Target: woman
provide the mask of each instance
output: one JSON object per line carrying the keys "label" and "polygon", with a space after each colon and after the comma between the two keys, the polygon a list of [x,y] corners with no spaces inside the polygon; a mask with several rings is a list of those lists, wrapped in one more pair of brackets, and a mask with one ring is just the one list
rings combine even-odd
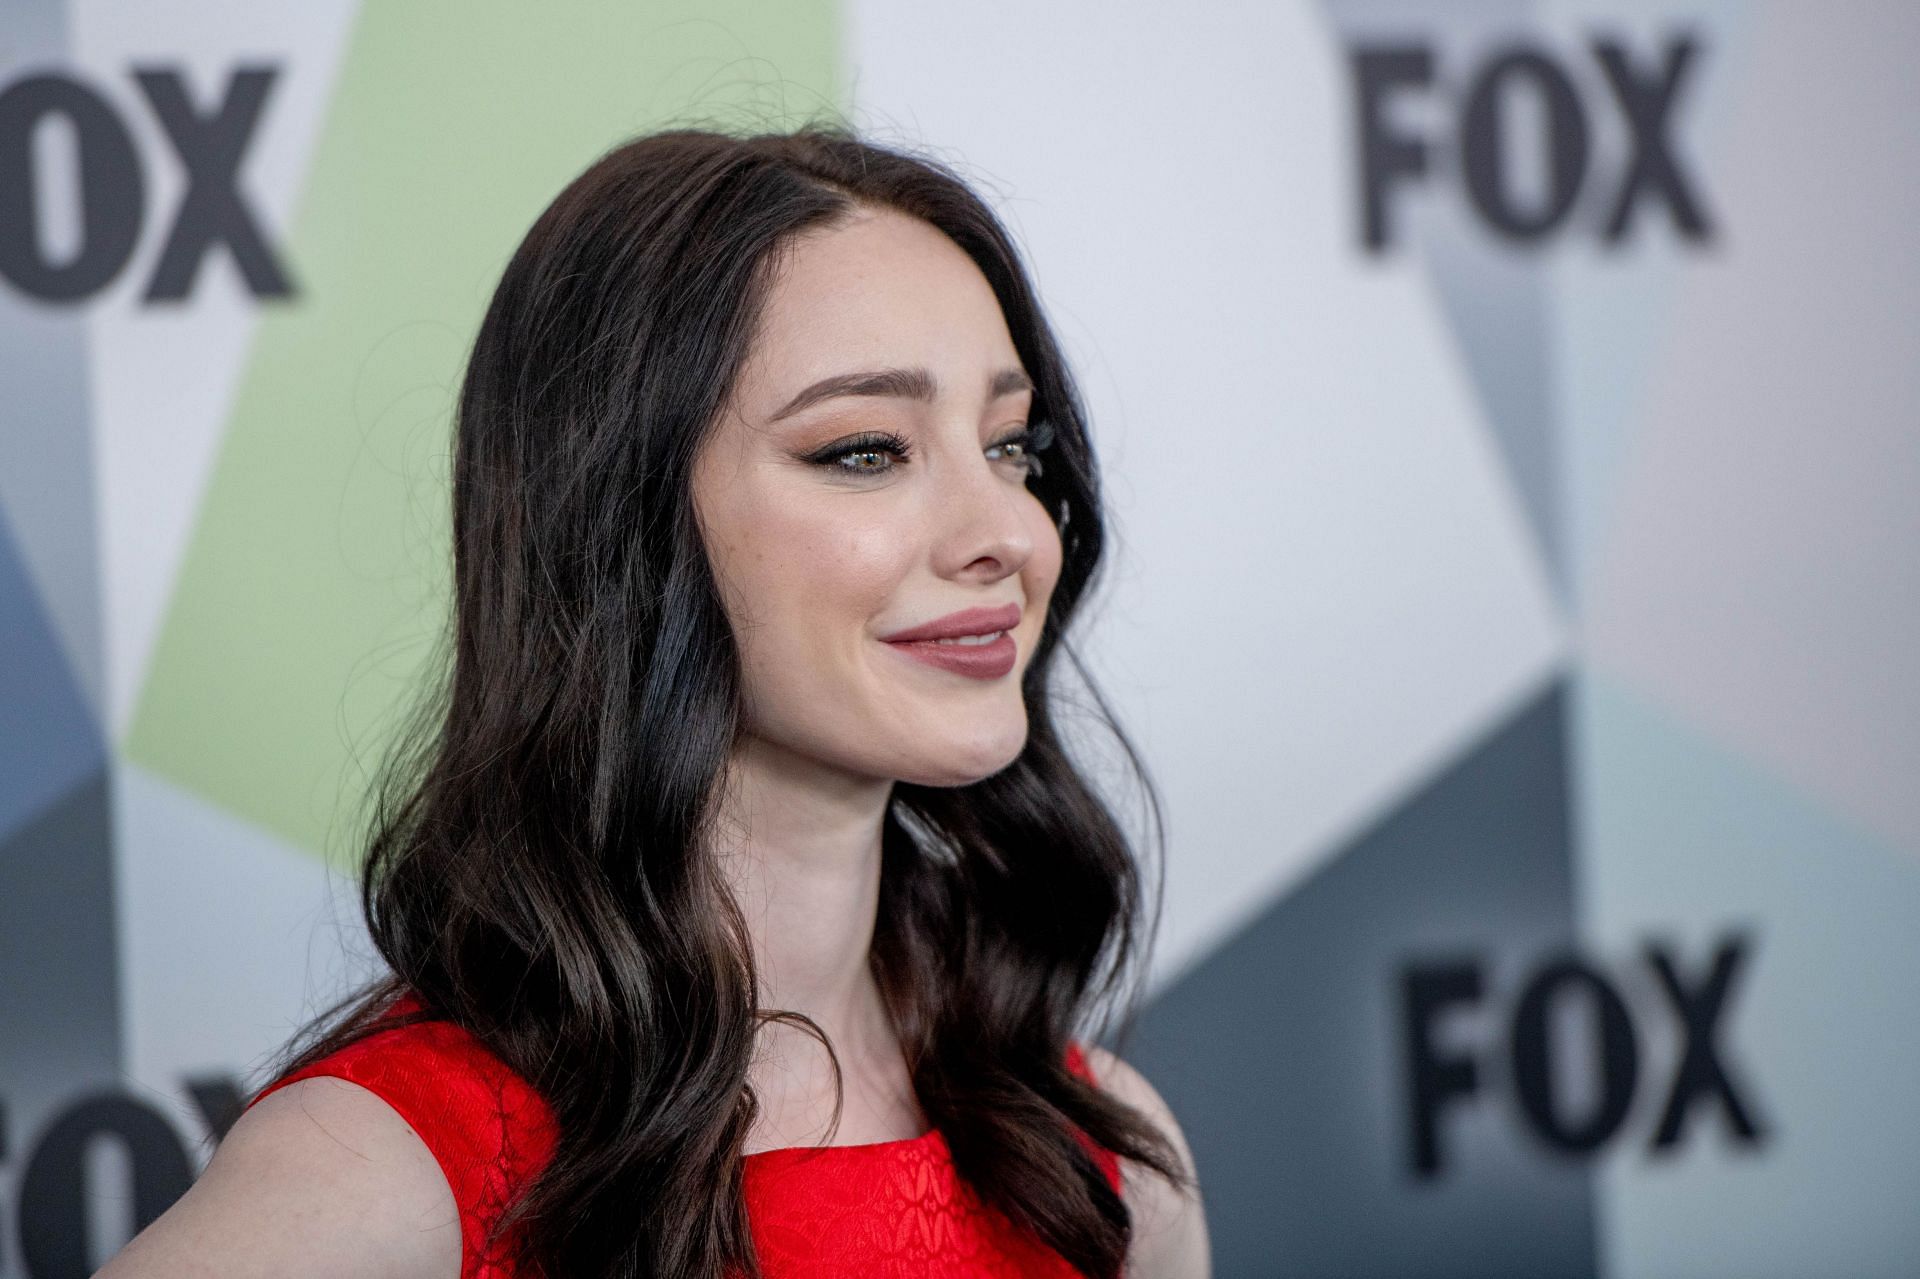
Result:
{"label": "woman", "polygon": [[363,882],[368,924],[393,975],[343,1009],[235,1124],[194,1189],[107,1266],[104,1276],[510,1275],[953,1274],[1204,1275],[1208,1248],[1188,1151],[1173,1115],[1136,1071],[1072,1036],[1133,958],[1140,894],[1128,842],[1065,754],[1049,702],[1054,656],[1102,556],[1097,477],[1074,388],[1008,236],[980,200],[945,167],[825,128],[742,139],[688,129],[642,138],[605,155],[547,208],[509,263],[477,338],[458,407],[453,492],[456,602],[450,679],[389,775]]}

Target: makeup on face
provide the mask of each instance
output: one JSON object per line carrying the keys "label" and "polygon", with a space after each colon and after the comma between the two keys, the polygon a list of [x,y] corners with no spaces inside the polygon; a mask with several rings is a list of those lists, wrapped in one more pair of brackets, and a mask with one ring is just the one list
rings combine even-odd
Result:
{"label": "makeup on face", "polygon": [[1018,654],[1011,632],[1019,623],[1022,611],[1016,603],[998,607],[973,607],[882,637],[882,641],[909,658],[972,678],[991,679],[1002,677],[1013,669]]}
{"label": "makeup on face", "polygon": [[751,359],[696,474],[702,527],[739,644],[748,731],[794,755],[829,762],[852,773],[950,787],[989,775],[1017,756],[1028,729],[1021,674],[1036,647],[1062,563],[1062,544],[1033,479],[1052,435],[1036,385],[1007,331],[998,300],[977,267],[935,228],[901,215],[875,213],[802,241],[765,299]]}

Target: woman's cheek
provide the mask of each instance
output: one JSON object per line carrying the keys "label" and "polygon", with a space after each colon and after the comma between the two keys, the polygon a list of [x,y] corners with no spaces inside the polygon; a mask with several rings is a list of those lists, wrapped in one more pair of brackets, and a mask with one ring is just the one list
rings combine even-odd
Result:
{"label": "woman's cheek", "polygon": [[882,612],[895,586],[901,581],[915,556],[917,544],[910,531],[891,521],[868,519],[838,529],[833,558],[838,564],[833,576],[847,602],[863,605],[876,614]]}
{"label": "woman's cheek", "polygon": [[1030,585],[1029,590],[1034,606],[1043,606],[1059,577],[1064,559],[1064,551],[1058,528],[1048,516],[1044,507],[1036,499],[1034,506],[1033,554],[1026,573]]}

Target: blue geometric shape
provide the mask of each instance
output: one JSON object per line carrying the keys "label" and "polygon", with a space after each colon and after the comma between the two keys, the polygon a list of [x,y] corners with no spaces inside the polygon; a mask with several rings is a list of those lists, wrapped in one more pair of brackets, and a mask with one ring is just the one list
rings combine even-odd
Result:
{"label": "blue geometric shape", "polygon": [[[107,761],[106,741],[3,523],[0,523],[0,656],[0,738],[0,842]],[[9,869],[0,866],[0,893],[5,892]]]}
{"label": "blue geometric shape", "polygon": [[75,1093],[115,1083],[121,1065],[117,927],[109,788],[103,769],[79,783],[0,845],[0,1051],[0,1088],[20,1141],[30,1140],[50,1110]]}

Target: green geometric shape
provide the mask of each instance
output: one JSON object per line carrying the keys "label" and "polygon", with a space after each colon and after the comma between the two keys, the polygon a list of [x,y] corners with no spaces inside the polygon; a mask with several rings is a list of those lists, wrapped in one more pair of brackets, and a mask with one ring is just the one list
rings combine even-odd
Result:
{"label": "green geometric shape", "polygon": [[620,139],[687,118],[775,127],[842,111],[837,6],[829,0],[699,2],[655,0],[615,5],[539,6],[486,2],[366,4],[357,19],[285,252],[298,297],[263,313],[212,478],[155,649],[125,750],[145,767],[344,867],[357,862],[364,793],[444,625],[450,590],[448,479],[452,411],[466,351],[505,262],[540,210],[580,171]]}

